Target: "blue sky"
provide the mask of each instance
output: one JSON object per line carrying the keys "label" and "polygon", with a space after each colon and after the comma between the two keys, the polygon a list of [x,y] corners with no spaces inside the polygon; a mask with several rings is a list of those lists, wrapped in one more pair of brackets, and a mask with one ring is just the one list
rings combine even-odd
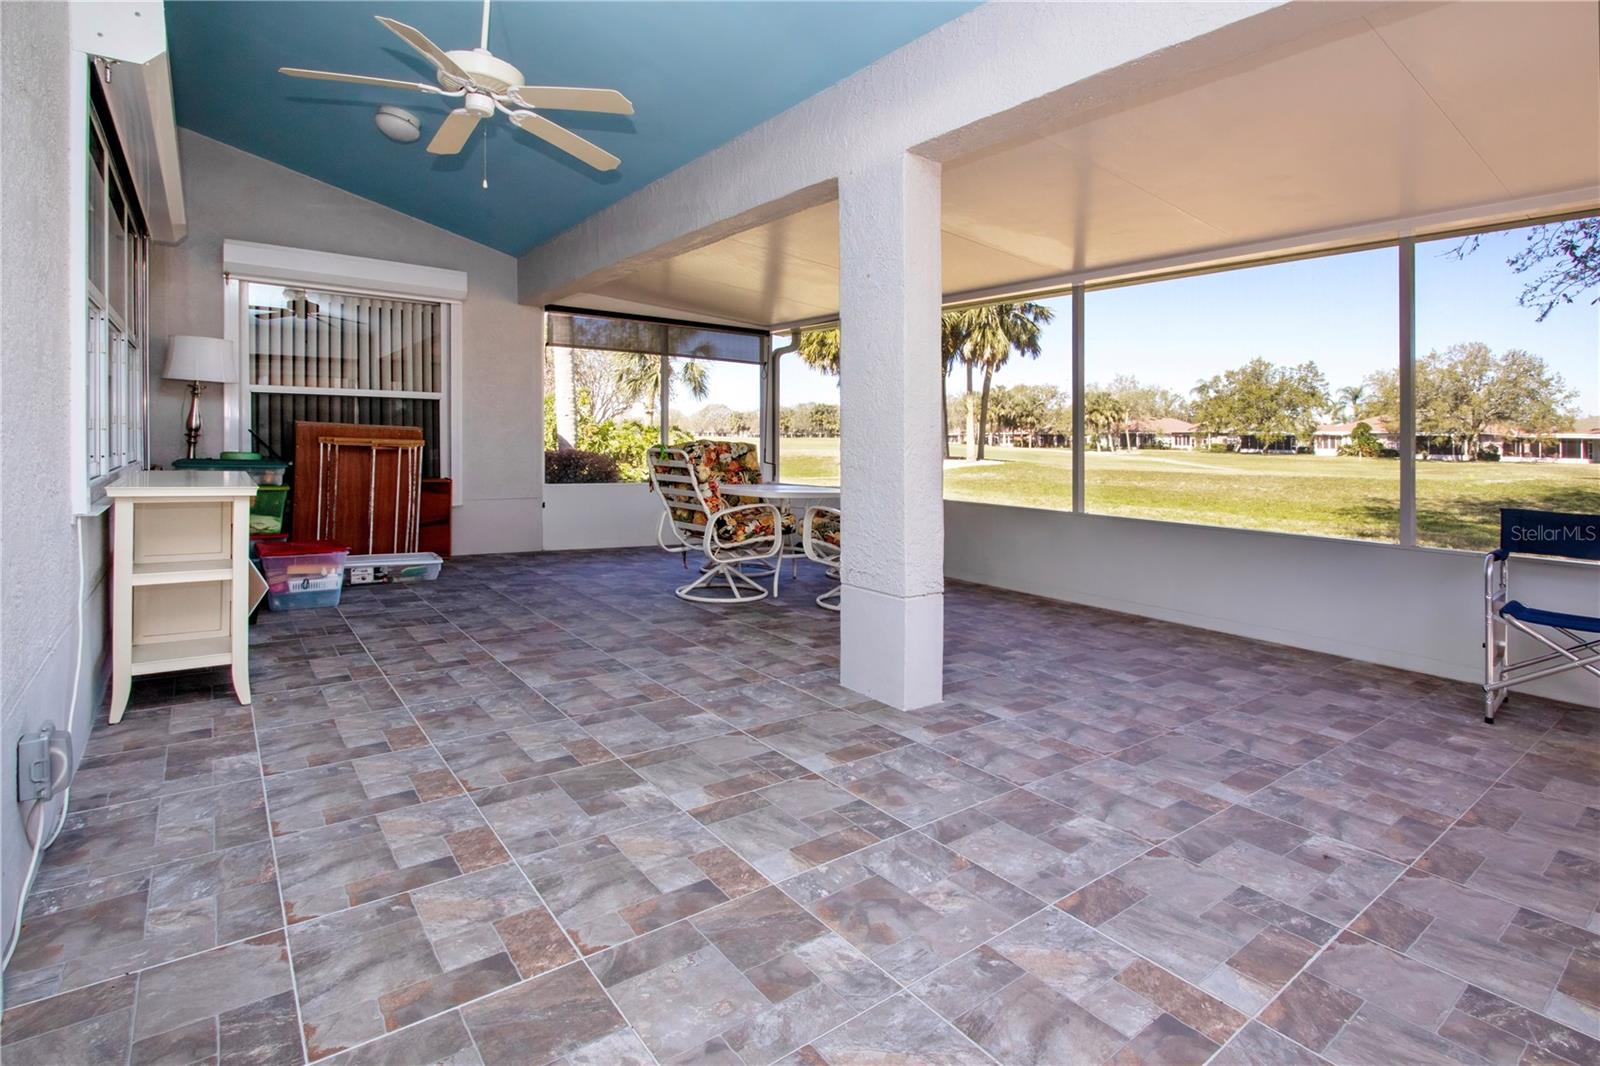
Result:
{"label": "blue sky", "polygon": [[[1396,362],[1398,251],[1388,248],[1093,292],[1086,305],[1086,375],[1091,384],[1124,373],[1186,393],[1200,379],[1261,356],[1281,364],[1316,360],[1335,391]],[[1418,352],[1479,339],[1495,350],[1519,346],[1544,357],[1578,393],[1583,415],[1600,414],[1600,310],[1586,302],[1560,306],[1541,324],[1535,311],[1516,303],[1527,278],[1514,274],[1504,261],[1523,244],[1525,229],[1485,235],[1477,251],[1462,259],[1454,258],[1455,239],[1417,245]],[[1038,360],[1013,362],[997,376],[997,382],[1070,385],[1070,328],[1068,300],[1044,301],[1057,311],[1055,321],[1045,327],[1044,352]],[[789,357],[782,368],[783,404],[810,401],[838,402],[837,382]],[[755,403],[755,387],[747,379],[713,371],[712,401],[745,408]],[[950,383],[952,394],[961,388],[960,370]]]}

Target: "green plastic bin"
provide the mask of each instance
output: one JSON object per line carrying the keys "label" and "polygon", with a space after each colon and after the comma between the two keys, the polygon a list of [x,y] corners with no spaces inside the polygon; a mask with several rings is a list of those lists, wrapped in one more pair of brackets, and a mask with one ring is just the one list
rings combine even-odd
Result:
{"label": "green plastic bin", "polygon": [[288,464],[281,460],[253,459],[201,458],[191,459],[177,459],[171,464],[174,469],[187,470],[211,470],[240,471],[249,473],[259,485],[283,485]]}
{"label": "green plastic bin", "polygon": [[290,490],[287,486],[262,484],[257,486],[256,495],[251,507],[250,516],[250,534],[276,534],[282,531],[287,508]]}

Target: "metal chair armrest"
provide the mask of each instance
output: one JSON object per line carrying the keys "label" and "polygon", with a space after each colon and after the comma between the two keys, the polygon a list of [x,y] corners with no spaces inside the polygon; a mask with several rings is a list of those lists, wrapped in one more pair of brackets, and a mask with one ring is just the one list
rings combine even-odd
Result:
{"label": "metal chair armrest", "polygon": [[[758,503],[723,509],[710,516],[705,539],[705,546],[708,557],[715,559],[714,551],[732,549],[766,540],[771,540],[771,551],[749,556],[752,560],[766,558],[779,554],[782,549],[782,517],[776,506],[768,503]],[[718,528],[723,519],[745,511],[763,511],[771,514],[774,533],[769,537],[754,537],[744,541],[724,542],[718,532]]]}

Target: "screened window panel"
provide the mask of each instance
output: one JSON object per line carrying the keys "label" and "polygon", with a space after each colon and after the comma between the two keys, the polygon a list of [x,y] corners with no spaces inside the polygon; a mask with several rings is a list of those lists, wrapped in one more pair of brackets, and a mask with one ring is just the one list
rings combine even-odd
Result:
{"label": "screened window panel", "polygon": [[569,312],[549,312],[547,316],[546,346],[760,363],[763,339],[759,334],[713,327],[687,326],[597,314]]}
{"label": "screened window panel", "polygon": [[441,477],[442,461],[440,443],[443,426],[441,420],[441,401],[384,397],[345,396],[332,393],[316,394],[255,392],[252,397],[252,424],[255,435],[267,449],[289,461],[294,460],[294,424],[299,421],[313,421],[391,426],[413,426],[421,429],[424,436],[423,477]]}
{"label": "screened window panel", "polygon": [[424,477],[441,477],[444,467],[447,319],[444,304],[254,283],[246,284],[244,320],[246,375],[250,388],[251,427],[260,442],[285,459],[293,462],[294,422],[304,420],[420,427],[424,434]]}
{"label": "screened window panel", "polygon": [[712,329],[670,326],[668,330],[668,355],[759,364],[762,350],[761,338],[752,334]]}
{"label": "screened window panel", "polygon": [[600,315],[550,313],[547,318],[547,346],[582,348],[646,354],[659,354],[666,348],[666,330],[662,324]]}
{"label": "screened window panel", "polygon": [[87,196],[87,259],[89,284],[95,292],[103,295],[106,291],[105,260],[106,238],[106,181],[105,177],[106,153],[98,130],[91,126]]}
{"label": "screened window panel", "polygon": [[107,236],[105,261],[106,293],[108,306],[114,316],[126,323],[128,315],[128,233],[127,208],[124,202],[120,183],[112,177],[108,189]]}
{"label": "screened window panel", "polygon": [[[145,459],[144,420],[146,389],[145,343],[148,308],[148,249],[135,189],[118,175],[127,173],[118,144],[108,133],[108,118],[96,97],[87,123],[86,242],[86,333],[83,351],[83,395],[73,402],[82,410],[84,430],[84,477],[90,484],[114,475],[123,467]],[[93,485],[86,501],[93,503]]]}
{"label": "screened window panel", "polygon": [[443,390],[443,316],[440,304],[275,287],[252,283],[246,313],[249,372],[254,385],[442,394]]}

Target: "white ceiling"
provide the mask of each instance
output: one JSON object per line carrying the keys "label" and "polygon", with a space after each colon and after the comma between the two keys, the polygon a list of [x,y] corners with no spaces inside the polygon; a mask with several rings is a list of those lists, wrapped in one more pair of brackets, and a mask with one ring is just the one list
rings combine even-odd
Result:
{"label": "white ceiling", "polygon": [[[946,294],[957,295],[1258,245],[1292,245],[1305,236],[1375,225],[1365,236],[1402,232],[1404,220],[1443,215],[1492,217],[1505,204],[1578,191],[1590,202],[1600,181],[1600,3],[1587,1],[1462,3],[1378,10],[1284,47],[1212,71],[1158,96],[1103,109],[1033,139],[946,164],[943,187],[943,281]],[[837,312],[837,204],[830,202],[643,268],[596,291],[597,296],[760,325],[815,320]]]}

